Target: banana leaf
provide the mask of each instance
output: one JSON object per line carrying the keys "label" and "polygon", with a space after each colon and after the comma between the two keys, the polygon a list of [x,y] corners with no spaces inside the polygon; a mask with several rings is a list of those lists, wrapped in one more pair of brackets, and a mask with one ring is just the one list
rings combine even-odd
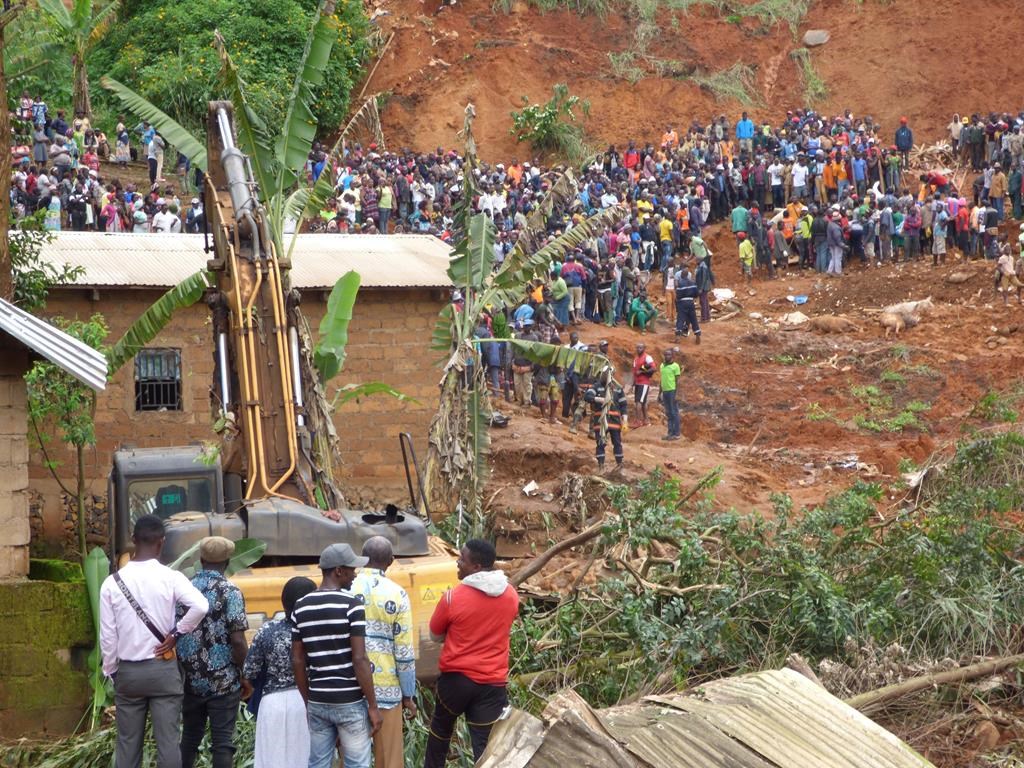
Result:
{"label": "banana leaf", "polygon": [[91,15],[90,28],[88,39],[88,46],[90,47],[98,43],[115,19],[115,15],[119,6],[118,0],[112,0],[109,4],[97,12],[95,15]]}
{"label": "banana leaf", "polygon": [[363,397],[381,393],[390,395],[401,402],[409,402],[413,404],[419,404],[417,400],[397,390],[383,382],[376,381],[359,384],[350,383],[338,389],[332,402],[333,409],[340,406]]}
{"label": "banana leaf", "polygon": [[277,192],[282,193],[290,189],[295,183],[305,163],[317,130],[317,120],[312,110],[315,99],[314,89],[324,84],[328,62],[334,45],[338,37],[339,21],[334,15],[336,0],[321,0],[313,26],[307,38],[306,44],[290,97],[282,134],[278,139],[275,150],[279,171]]}
{"label": "banana leaf", "polygon": [[353,315],[353,310],[360,284],[360,276],[357,272],[349,271],[337,280],[328,300],[327,309],[319,327],[319,341],[314,351],[314,364],[320,376],[321,382],[325,384],[341,372],[345,360],[349,325]]}
{"label": "banana leaf", "polygon": [[73,32],[75,23],[69,10],[62,0],[38,0],[38,5],[40,9],[46,13],[61,31],[65,34]]}
{"label": "banana leaf", "polygon": [[616,223],[629,215],[628,209],[623,206],[614,206],[598,212],[567,230],[550,243],[539,250],[530,254],[523,252],[511,252],[493,278],[494,286],[500,290],[497,298],[506,303],[515,303],[521,299],[524,285],[536,276],[545,273],[555,259],[560,260],[572,250],[586,241],[602,234],[605,228]]}
{"label": "banana leaf", "polygon": [[447,273],[454,284],[472,290],[480,290],[490,276],[494,261],[494,250],[495,228],[490,218],[483,212],[470,217],[467,233],[453,251]]}
{"label": "banana leaf", "polygon": [[[267,545],[261,540],[249,538],[244,538],[235,541],[235,550],[225,571],[225,576],[230,576],[256,563],[265,553]],[[201,542],[197,542],[187,550],[168,566],[173,569],[181,571],[185,576],[191,579],[196,574],[196,568],[199,563],[199,550]]]}
{"label": "banana leaf", "polygon": [[[276,163],[272,149],[268,131],[264,122],[249,104],[245,92],[246,84],[242,79],[229,54],[225,40],[218,30],[214,32],[214,44],[221,61],[220,78],[234,108],[234,119],[239,147],[249,157],[254,176],[260,188],[262,198],[266,199],[273,195],[278,188]],[[275,232],[280,232],[280,226],[275,226]]]}
{"label": "banana leaf", "polygon": [[431,349],[446,353],[451,353],[454,342],[452,329],[453,317],[453,305],[449,302],[439,313],[432,332],[431,345]]}
{"label": "banana leaf", "polygon": [[487,458],[490,448],[490,429],[491,415],[485,387],[478,381],[468,394],[467,402],[468,430],[470,459],[474,466],[472,477],[474,486],[473,503],[477,508],[473,510],[475,514],[479,514],[479,506],[482,502],[481,493],[488,479],[489,469]]}
{"label": "banana leaf", "polygon": [[592,377],[612,366],[608,358],[600,354],[582,350],[575,350],[565,346],[518,339],[478,339],[473,343],[509,343],[514,351],[533,362],[543,366],[555,366],[565,369],[571,367],[583,377]]}
{"label": "banana leaf", "polygon": [[109,373],[111,377],[141,349],[153,340],[171,320],[174,312],[192,306],[202,297],[206,289],[213,285],[213,278],[206,270],[200,270],[170,289],[149,307],[132,324],[115,344],[106,351]]}
{"label": "banana leaf", "polygon": [[235,550],[228,564],[225,575],[229,577],[240,571],[250,567],[261,559],[267,548],[266,542],[257,539],[245,538],[235,542]]}
{"label": "banana leaf", "polygon": [[101,718],[103,710],[110,702],[112,693],[107,680],[103,673],[99,643],[100,629],[100,587],[110,572],[110,562],[103,548],[95,547],[85,556],[84,573],[96,643],[88,656],[88,667],[91,686],[93,691],[90,712],[90,730],[95,729]]}
{"label": "banana leaf", "polygon": [[188,157],[192,164],[205,172],[207,168],[207,155],[205,145],[189,131],[164,112],[123,84],[109,77],[103,77],[100,82],[103,87],[113,93],[124,106],[128,110],[151,123],[167,141]]}

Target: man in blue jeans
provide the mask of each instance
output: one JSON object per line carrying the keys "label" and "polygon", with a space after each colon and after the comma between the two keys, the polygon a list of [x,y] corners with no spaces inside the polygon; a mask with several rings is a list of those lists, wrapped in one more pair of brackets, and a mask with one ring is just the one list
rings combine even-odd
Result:
{"label": "man in blue jeans", "polygon": [[336,741],[340,740],[345,768],[370,768],[372,748],[372,737],[381,727],[382,717],[377,705],[371,669],[365,646],[365,614],[361,599],[348,591],[356,575],[356,569],[367,565],[369,558],[356,556],[349,544],[331,544],[322,552],[319,563],[323,578],[319,589],[299,599],[293,612],[292,662],[297,688],[306,702],[310,737],[309,768],[330,768],[333,762]]}
{"label": "man in blue jeans", "polygon": [[664,351],[664,360],[660,367],[661,389],[661,397],[666,413],[667,423],[667,434],[661,439],[669,441],[679,440],[681,435],[679,408],[676,397],[677,391],[678,378],[681,374],[681,367],[674,359],[674,352],[671,348]]}

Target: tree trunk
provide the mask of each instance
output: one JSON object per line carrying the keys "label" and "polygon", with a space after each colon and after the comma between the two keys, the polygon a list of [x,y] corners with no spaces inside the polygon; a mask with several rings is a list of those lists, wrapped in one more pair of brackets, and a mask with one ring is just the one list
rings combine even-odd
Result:
{"label": "tree trunk", "polygon": [[7,93],[6,76],[3,68],[4,28],[0,25],[0,157],[0,209],[0,299],[11,300],[13,296],[13,280],[8,241],[10,207],[9,203],[11,174],[10,125],[10,116]]}
{"label": "tree trunk", "polygon": [[91,119],[91,103],[88,76],[84,52],[80,52],[72,56],[73,70],[73,107],[76,118],[80,112]]}
{"label": "tree trunk", "polygon": [[86,490],[85,461],[84,445],[76,445],[77,463],[77,483],[76,487],[78,522],[78,535],[80,555],[84,567],[87,554],[87,535],[86,504],[85,500]]}

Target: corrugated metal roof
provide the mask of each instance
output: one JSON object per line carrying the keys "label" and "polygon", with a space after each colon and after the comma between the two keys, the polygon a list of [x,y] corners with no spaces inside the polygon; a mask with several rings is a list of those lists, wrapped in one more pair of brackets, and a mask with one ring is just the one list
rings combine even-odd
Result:
{"label": "corrugated metal roof", "polygon": [[[511,764],[525,768],[565,768],[566,764],[644,768],[901,768],[931,768],[931,764],[888,731],[798,673],[788,669],[768,671],[715,681],[683,694],[647,697],[640,703],[593,712],[577,697],[568,699],[567,711],[549,705],[544,714],[549,726],[544,730],[529,716],[498,723],[481,764],[487,768]],[[619,744],[629,751],[625,759],[614,753]]]}
{"label": "corrugated metal roof", "polygon": [[[303,234],[298,237],[292,257],[291,283],[298,288],[330,288],[346,271],[359,271],[362,286],[367,288],[404,287],[444,288],[452,285],[447,273],[450,249],[443,241],[428,235],[371,235]],[[54,265],[68,264],[85,269],[75,284],[92,287],[171,287],[205,266],[210,256],[203,251],[203,236],[187,234],[116,234],[85,232],[60,232],[42,250],[42,258]]]}
{"label": "corrugated metal roof", "polygon": [[96,391],[105,389],[108,369],[106,356],[41,319],[27,313],[0,298],[0,329]]}

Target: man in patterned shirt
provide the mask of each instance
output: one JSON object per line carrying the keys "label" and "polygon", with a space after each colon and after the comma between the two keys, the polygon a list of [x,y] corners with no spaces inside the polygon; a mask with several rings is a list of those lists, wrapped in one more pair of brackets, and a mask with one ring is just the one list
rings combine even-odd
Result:
{"label": "man in patterned shirt", "polygon": [[400,768],[404,767],[402,712],[410,719],[415,717],[417,709],[414,699],[416,683],[411,607],[405,590],[384,575],[394,560],[391,542],[382,536],[373,536],[363,544],[362,555],[368,559],[367,567],[359,570],[350,591],[362,599],[365,607],[366,634],[365,639],[367,654],[370,660],[377,703],[383,718],[382,727],[373,738],[374,768]]}
{"label": "man in patterned shirt", "polygon": [[185,689],[182,713],[181,760],[182,768],[193,768],[208,720],[210,725],[212,762],[213,768],[231,768],[233,763],[235,726],[240,698],[248,698],[252,688],[240,675],[247,651],[245,632],[248,627],[244,600],[240,590],[226,579],[224,573],[234,550],[234,542],[223,537],[211,536],[200,541],[200,569],[191,581],[209,602],[210,611],[194,631],[181,637],[177,643],[177,653],[184,671]]}

